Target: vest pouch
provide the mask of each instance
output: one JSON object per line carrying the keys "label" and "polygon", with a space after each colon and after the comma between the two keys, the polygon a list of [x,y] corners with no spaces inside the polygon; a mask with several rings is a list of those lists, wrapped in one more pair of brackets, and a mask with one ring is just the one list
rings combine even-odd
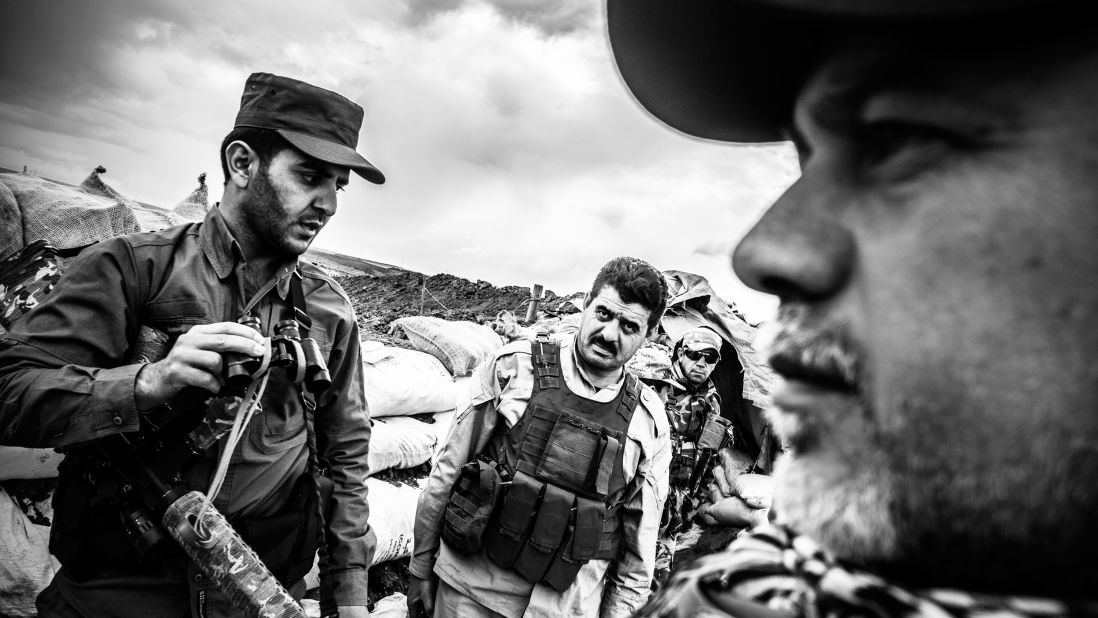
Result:
{"label": "vest pouch", "polygon": [[574,536],[568,557],[573,560],[582,563],[595,558],[598,554],[599,541],[603,530],[603,516],[606,508],[603,502],[577,496],[575,519]]}
{"label": "vest pouch", "polygon": [[441,534],[444,541],[457,552],[466,555],[474,554],[481,549],[484,539],[484,534],[502,491],[501,481],[496,463],[474,460],[464,465],[460,471],[445,508]]}
{"label": "vest pouch", "polygon": [[504,494],[503,502],[496,520],[499,524],[494,531],[490,532],[485,540],[486,553],[491,560],[503,568],[511,568],[527,538],[527,534],[536,514],[540,497],[545,485],[522,471],[516,471],[511,483]]}
{"label": "vest pouch", "polygon": [[584,563],[571,558],[575,536],[575,525],[569,525],[565,537],[541,581],[558,592],[563,592],[571,586]]}
{"label": "vest pouch", "polygon": [[683,441],[674,456],[670,465],[669,482],[672,487],[684,487],[688,486],[697,458],[697,450],[694,443],[689,441]]}
{"label": "vest pouch", "polygon": [[587,482],[594,463],[599,460],[601,447],[604,443],[602,426],[585,420],[567,412],[560,412],[545,450],[536,470],[536,475],[544,481],[579,492],[588,490]]}
{"label": "vest pouch", "polygon": [[530,582],[535,583],[541,580],[561,544],[567,529],[574,498],[572,493],[552,485],[547,485],[526,544],[522,548],[513,566],[514,570]]}
{"label": "vest pouch", "polygon": [[601,530],[597,546],[598,549],[594,559],[613,560],[617,558],[618,549],[622,535],[620,519],[618,515],[620,507],[606,510],[601,525]]}

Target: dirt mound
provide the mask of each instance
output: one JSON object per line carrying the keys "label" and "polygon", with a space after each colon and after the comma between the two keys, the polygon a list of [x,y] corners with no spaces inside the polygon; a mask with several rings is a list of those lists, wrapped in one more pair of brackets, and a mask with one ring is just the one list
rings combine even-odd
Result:
{"label": "dirt mound", "polygon": [[[349,295],[358,315],[363,338],[401,345],[387,335],[389,325],[393,320],[403,317],[423,315],[452,320],[466,320],[481,323],[493,319],[500,311],[509,310],[519,318],[524,317],[531,292],[529,288],[514,286],[497,287],[486,281],[473,281],[447,274],[427,276],[412,271],[404,271],[388,276],[357,275],[336,277]],[[554,310],[564,299],[550,290],[545,290],[539,309]]]}

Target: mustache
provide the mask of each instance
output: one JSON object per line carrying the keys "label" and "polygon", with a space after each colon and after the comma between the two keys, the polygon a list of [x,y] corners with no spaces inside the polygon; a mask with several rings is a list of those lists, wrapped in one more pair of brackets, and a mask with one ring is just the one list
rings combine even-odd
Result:
{"label": "mustache", "polygon": [[864,378],[864,353],[843,325],[812,316],[807,309],[799,306],[782,306],[779,310],[775,325],[769,333],[768,362],[773,369],[785,378],[819,384],[833,389],[858,393]]}
{"label": "mustache", "polygon": [[594,337],[589,340],[592,345],[598,345],[612,354],[616,354],[618,350],[617,345],[611,342],[607,341],[601,337]]}

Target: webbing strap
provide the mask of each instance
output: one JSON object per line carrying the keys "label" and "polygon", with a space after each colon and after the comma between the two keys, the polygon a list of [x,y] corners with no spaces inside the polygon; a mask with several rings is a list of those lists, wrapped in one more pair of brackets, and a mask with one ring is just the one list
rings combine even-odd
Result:
{"label": "webbing strap", "polygon": [[[320,482],[314,484],[316,495],[316,513],[319,523],[319,544],[318,548],[319,568],[319,601],[321,618],[338,618],[339,614],[335,599],[331,573],[331,562],[327,544],[327,529],[323,498],[320,492]],[[297,391],[305,416],[309,473],[318,476],[323,473],[318,452],[314,422],[315,405],[300,383],[293,386]]]}
{"label": "webbing strap", "polygon": [[618,458],[618,452],[620,448],[620,442],[616,436],[604,433],[601,438],[602,444],[600,449],[602,453],[599,463],[596,479],[596,491],[602,496],[608,495],[609,491],[609,484],[616,463]]}
{"label": "webbing strap", "polygon": [[298,271],[294,270],[290,276],[290,298],[294,313],[294,317],[299,323],[299,331],[303,340],[308,337],[312,322],[307,312],[307,307],[302,285],[302,277]]}

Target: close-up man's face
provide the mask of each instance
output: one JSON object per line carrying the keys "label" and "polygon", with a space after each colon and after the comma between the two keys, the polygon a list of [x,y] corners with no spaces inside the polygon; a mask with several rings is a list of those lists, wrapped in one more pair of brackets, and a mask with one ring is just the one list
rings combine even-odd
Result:
{"label": "close-up man's face", "polygon": [[645,342],[651,311],[638,303],[625,303],[613,286],[605,286],[585,307],[577,337],[578,353],[583,362],[598,371],[611,371],[621,368]]}
{"label": "close-up man's face", "polygon": [[775,394],[772,420],[792,452],[776,468],[775,512],[779,519],[816,538],[839,555],[919,578],[978,572],[994,583],[1004,569],[1031,569],[1035,578],[1051,578],[1066,554],[1098,551],[1098,490],[1098,116],[1098,52],[1057,53],[991,40],[929,56],[921,42],[883,38],[844,46],[824,60],[799,92],[792,133],[802,161],[802,176],[772,207],[734,252],[734,270],[751,286],[782,298],[771,363],[786,381]]}
{"label": "close-up man's face", "polygon": [[251,231],[271,250],[287,257],[297,256],[305,252],[317,235],[337,211],[337,193],[349,180],[349,169],[332,165],[307,156],[294,148],[285,148],[274,155],[266,165],[261,166],[254,179],[250,182],[242,199],[242,210]]}
{"label": "close-up man's face", "polygon": [[704,383],[709,377],[716,366],[719,356],[715,350],[709,349],[696,350],[683,346],[679,351],[676,361],[681,375],[692,385],[698,385]]}

